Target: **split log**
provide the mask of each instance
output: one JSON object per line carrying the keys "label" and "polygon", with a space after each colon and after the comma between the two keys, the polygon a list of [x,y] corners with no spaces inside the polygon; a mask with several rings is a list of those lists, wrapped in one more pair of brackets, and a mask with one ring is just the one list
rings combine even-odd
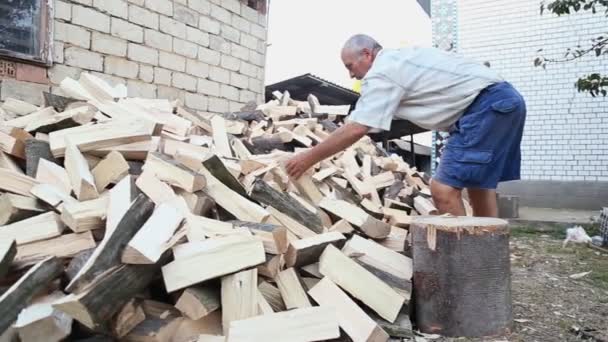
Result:
{"label": "split log", "polygon": [[284,258],[282,254],[274,255],[270,254],[266,254],[266,262],[258,266],[257,265],[258,273],[261,275],[270,278],[274,278],[283,270],[285,265]]}
{"label": "split log", "polygon": [[231,322],[229,328],[227,340],[231,342],[250,341],[269,341],[276,340],[279,335],[282,340],[289,341],[311,341],[326,340],[336,338],[340,336],[339,328],[337,319],[335,309],[331,307],[312,307],[254,317],[244,320]]}
{"label": "split log", "polygon": [[119,338],[123,338],[125,336],[138,325],[146,319],[146,317],[141,305],[138,300],[132,299],[128,302],[127,302],[117,314],[113,321],[112,326],[112,331],[115,336]]}
{"label": "split log", "polygon": [[202,163],[205,168],[216,178],[221,182],[240,195],[244,197],[248,197],[246,191],[238,180],[238,179],[233,176],[219,157],[215,155],[213,155],[205,159]]}
{"label": "split log", "polygon": [[394,322],[405,301],[405,298],[364,268],[349,258],[332,245],[328,245],[326,249],[320,258],[319,267],[320,272],[353,296],[357,298],[389,322]]}
{"label": "split log", "polygon": [[34,197],[30,192],[31,190],[38,182],[34,179],[21,173],[8,169],[0,168],[0,190],[8,191],[25,196]]}
{"label": "split log", "polygon": [[193,320],[198,320],[219,309],[221,305],[220,298],[220,291],[211,286],[204,285],[188,288],[184,291],[176,302],[175,307],[187,317]]}
{"label": "split log", "polygon": [[263,282],[258,285],[258,289],[261,294],[275,312],[286,311],[286,306],[284,302],[279,289],[275,286],[267,282]]}
{"label": "split log", "polygon": [[213,132],[213,137],[215,148],[215,152],[220,156],[229,158],[233,157],[232,149],[231,148],[226,130],[226,123],[225,119],[220,116],[215,115],[211,120],[210,119],[211,123]]}
{"label": "split log", "polygon": [[241,120],[249,122],[254,121],[262,121],[266,119],[263,112],[260,110],[253,110],[251,111],[245,111],[229,113],[224,115],[225,120],[226,119],[233,120]]}
{"label": "split log", "polygon": [[152,213],[155,204],[144,195],[140,194],[131,204],[129,208],[125,213],[114,230],[106,232],[106,235],[93,254],[82,268],[66,288],[66,291],[76,293],[83,291],[83,288],[92,281],[100,274],[113,267],[120,264],[120,259],[124,248],[141,227],[148,219]]}
{"label": "split log", "polygon": [[235,228],[246,228],[251,230],[254,235],[259,235],[260,232],[271,234],[274,244],[276,248],[276,254],[282,254],[286,252],[289,244],[288,237],[287,229],[285,227],[277,225],[264,223],[257,223],[238,221],[232,221]]}
{"label": "split log", "polygon": [[91,105],[86,104],[82,106],[76,107],[43,119],[34,121],[25,126],[25,130],[32,133],[37,132],[48,134],[48,133],[64,129],[75,127],[89,123],[95,115],[97,109]]}
{"label": "split log", "polygon": [[252,317],[257,316],[258,312],[258,308],[257,269],[252,269],[223,277],[221,281],[221,296],[222,318],[222,324],[224,328],[225,335],[231,322],[246,319]]}
{"label": "split log", "polygon": [[149,153],[146,162],[143,167],[144,171],[148,171],[153,173],[159,179],[179,188],[192,192],[201,190],[206,186],[205,177],[187,168],[182,164],[163,155],[155,152],[156,153]]}
{"label": "split log", "polygon": [[254,183],[249,195],[256,201],[275,208],[286,215],[296,220],[308,228],[317,233],[323,232],[323,226],[319,217],[308,210],[296,200],[287,194],[279,192],[270,186],[264,181],[258,178]]}
{"label": "split log", "polygon": [[61,235],[65,227],[59,216],[54,212],[51,211],[23,220],[4,226],[0,226],[0,240],[8,240],[15,239],[18,245],[37,241],[55,237]]}
{"label": "split log", "polygon": [[96,187],[98,191],[102,191],[110,184],[116,182],[124,177],[128,174],[130,167],[120,152],[112,151],[92,169],[92,173],[94,177]]}
{"label": "split log", "polygon": [[0,131],[0,150],[8,154],[21,159],[25,159],[25,145],[24,141],[17,138],[2,131]]}
{"label": "split log", "polygon": [[21,168],[18,164],[14,159],[4,152],[0,150],[0,168],[9,170],[20,174],[24,174],[23,170]]}
{"label": "split log", "polygon": [[65,196],[69,196],[72,191],[72,186],[67,171],[63,167],[48,160],[44,159],[40,159],[37,164],[37,168],[35,177],[38,182],[52,185],[63,192]]}
{"label": "split log", "polygon": [[332,244],[340,248],[344,245],[345,238],[340,232],[329,232],[312,237],[294,241],[292,241],[288,248],[285,258],[286,262],[286,267],[298,267],[307,265],[318,262],[318,260],[327,245]]}
{"label": "split log", "polygon": [[[278,135],[274,135],[270,137],[255,137],[250,140],[245,139],[241,140],[250,151],[255,154],[265,154],[270,153],[275,150],[287,151],[291,150],[290,149],[289,145],[284,141],[285,139]],[[289,132],[279,133],[280,134],[288,135]]]}
{"label": "split log", "polygon": [[18,315],[27,305],[30,300],[48,285],[51,281],[59,276],[63,269],[61,260],[55,257],[51,257],[39,262],[26,273],[14,284],[0,296],[0,331],[4,332],[17,319]]}
{"label": "split log", "polygon": [[389,339],[389,335],[374,321],[334,283],[328,278],[324,278],[308,291],[311,296],[319,305],[333,307],[336,309],[339,325],[351,338],[355,342],[385,342]]}
{"label": "split log", "polygon": [[458,336],[469,337],[508,335],[513,326],[510,279],[509,229],[507,221],[491,218],[459,217],[440,217],[418,217],[411,226],[414,262],[415,309],[417,326],[423,332],[440,334],[446,336]]}
{"label": "split log", "polygon": [[30,103],[13,98],[7,98],[2,105],[2,109],[10,112],[20,116],[26,115],[39,110],[39,107]]}
{"label": "split log", "polygon": [[36,199],[19,195],[7,193],[0,195],[0,225],[3,225],[12,223],[26,219],[46,211],[39,203]]}
{"label": "split log", "polygon": [[337,200],[333,200],[325,197],[319,204],[320,207],[347,221],[371,238],[380,239],[386,238],[390,232],[390,225],[376,219],[368,214],[362,209],[345,201]]}
{"label": "split log", "polygon": [[17,253],[13,262],[12,266],[19,269],[32,265],[48,257],[54,256],[60,258],[64,258],[73,257],[84,250],[88,250],[97,246],[91,232],[87,232],[72,234],[65,234],[55,238],[25,244],[18,246]]}
{"label": "split log", "polygon": [[174,308],[167,304],[150,300],[144,300],[142,306],[146,318],[139,324],[134,327],[122,340],[129,341],[154,342],[183,341],[192,341],[191,337],[187,338],[177,337],[180,332],[180,327],[184,320]]}
{"label": "split log", "polygon": [[67,106],[74,102],[78,102],[79,100],[50,93],[48,92],[43,92],[44,102],[46,107],[52,107],[58,112],[62,112],[66,110]]}
{"label": "split log", "polygon": [[61,292],[57,291],[49,295],[44,296],[35,300],[36,301],[21,311],[14,326],[17,330],[22,341],[42,341],[57,342],[62,341],[69,336],[72,330],[72,325],[73,319],[64,313],[52,308],[51,303],[66,296]]}
{"label": "split log", "polygon": [[87,201],[70,203],[64,204],[61,216],[62,221],[74,232],[82,232],[90,230],[100,229],[105,227],[105,218],[107,213],[108,197],[104,196],[99,198]]}
{"label": "split log", "polygon": [[15,239],[7,241],[0,241],[0,279],[4,277],[7,273],[10,267],[12,262],[15,257],[17,252],[17,247]]}
{"label": "split log", "polygon": [[434,215],[438,214],[438,211],[432,202],[428,199],[421,196],[418,196],[414,198],[414,206],[420,215],[425,216],[430,215]]}
{"label": "split log", "polygon": [[300,279],[294,268],[289,268],[279,273],[275,279],[276,282],[287,309],[303,308],[312,306],[304,289]]}
{"label": "split log", "polygon": [[279,211],[272,206],[267,207],[268,211],[272,216],[269,222],[276,222],[281,225],[282,225],[294,236],[298,238],[303,238],[312,237],[317,235],[316,233],[305,226],[301,224],[297,221]]}
{"label": "split log", "polygon": [[40,159],[44,159],[50,162],[57,164],[57,160],[53,156],[50,150],[50,144],[46,141],[34,139],[28,139],[25,143],[26,170],[26,174],[31,177],[35,177],[37,174],[38,164]]}
{"label": "split log", "polygon": [[67,141],[65,149],[65,168],[68,174],[72,188],[75,194],[77,199],[82,201],[94,199],[100,196],[95,186],[95,181],[85,158],[74,144]]}

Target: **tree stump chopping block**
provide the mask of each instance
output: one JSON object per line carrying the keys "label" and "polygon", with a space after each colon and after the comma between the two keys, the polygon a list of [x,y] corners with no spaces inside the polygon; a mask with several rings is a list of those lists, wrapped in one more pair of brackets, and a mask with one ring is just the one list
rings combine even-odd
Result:
{"label": "tree stump chopping block", "polygon": [[453,337],[469,337],[496,336],[508,334],[512,329],[512,313],[508,222],[493,218],[433,216],[415,218],[411,226],[413,250],[413,278],[416,326],[423,332]]}

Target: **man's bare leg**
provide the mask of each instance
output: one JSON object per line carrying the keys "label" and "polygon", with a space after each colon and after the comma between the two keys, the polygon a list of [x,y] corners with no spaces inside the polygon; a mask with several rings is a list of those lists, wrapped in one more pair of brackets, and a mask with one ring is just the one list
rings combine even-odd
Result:
{"label": "man's bare leg", "polygon": [[471,205],[473,209],[473,215],[477,217],[498,217],[498,208],[496,198],[496,190],[480,189],[471,189],[467,189]]}
{"label": "man's bare leg", "polygon": [[449,213],[456,216],[465,216],[466,214],[462,198],[462,190],[442,183],[434,179],[431,181],[431,191],[434,203],[440,214]]}

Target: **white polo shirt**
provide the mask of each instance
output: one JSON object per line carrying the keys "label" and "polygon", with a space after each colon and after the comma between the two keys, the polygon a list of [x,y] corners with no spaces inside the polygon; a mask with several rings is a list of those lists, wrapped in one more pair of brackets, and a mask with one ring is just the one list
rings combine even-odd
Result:
{"label": "white polo shirt", "polygon": [[503,81],[502,77],[495,71],[483,65],[456,55],[433,48],[405,48],[397,50],[384,49],[379,52],[371,68],[362,81],[361,95],[354,111],[349,115],[350,120],[372,128],[386,131],[390,130],[392,120],[406,119],[421,127],[432,130],[447,130],[458,120],[465,110],[474,100],[481,90],[492,84]]}

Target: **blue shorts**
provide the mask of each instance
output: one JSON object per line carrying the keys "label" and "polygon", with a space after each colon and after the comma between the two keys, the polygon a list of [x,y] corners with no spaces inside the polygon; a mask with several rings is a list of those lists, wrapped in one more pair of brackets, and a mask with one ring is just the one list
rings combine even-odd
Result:
{"label": "blue shorts", "polygon": [[442,154],[440,162],[434,178],[441,183],[457,188],[495,189],[500,182],[520,179],[521,152],[520,147],[526,114],[526,107],[524,99],[512,85],[506,82],[502,82],[490,86],[483,90],[455,124]]}

